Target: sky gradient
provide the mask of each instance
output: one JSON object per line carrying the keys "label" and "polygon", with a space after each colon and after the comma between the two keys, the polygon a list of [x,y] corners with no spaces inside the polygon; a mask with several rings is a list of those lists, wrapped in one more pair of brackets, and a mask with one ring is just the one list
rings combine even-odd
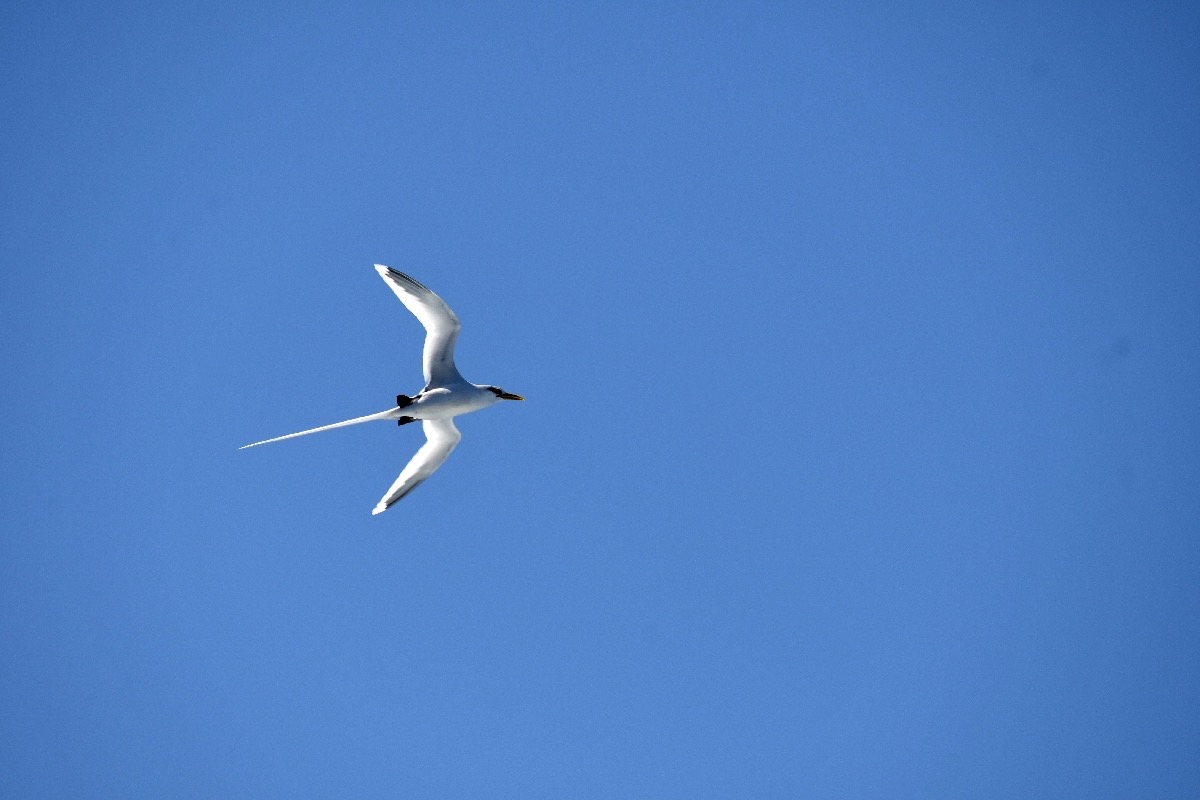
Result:
{"label": "sky gradient", "polygon": [[[4,797],[647,797],[1180,798],[1200,796],[1200,39],[1196,3],[1034,3],[514,4],[7,5],[0,13],[0,287],[4,501],[0,508],[0,792]],[[459,420],[463,441],[438,474],[384,515],[369,511],[422,441],[419,426],[363,425],[238,453],[247,442],[381,410],[420,388],[421,329],[374,272],[376,261],[408,272],[446,299],[463,321],[457,363],[465,376],[527,397]]]}

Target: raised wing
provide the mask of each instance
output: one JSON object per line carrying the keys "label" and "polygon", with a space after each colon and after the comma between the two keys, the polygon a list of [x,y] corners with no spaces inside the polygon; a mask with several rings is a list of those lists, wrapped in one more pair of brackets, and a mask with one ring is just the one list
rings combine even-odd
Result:
{"label": "raised wing", "polygon": [[418,486],[440,467],[460,440],[461,436],[451,418],[438,420],[423,420],[423,427],[427,440],[406,466],[384,496],[372,511],[373,515],[381,513],[400,500]]}
{"label": "raised wing", "polygon": [[435,387],[463,381],[454,363],[454,348],[461,325],[455,314],[440,297],[414,279],[392,268],[378,264],[374,267],[401,301],[425,328],[427,333],[423,351],[423,369],[426,385]]}

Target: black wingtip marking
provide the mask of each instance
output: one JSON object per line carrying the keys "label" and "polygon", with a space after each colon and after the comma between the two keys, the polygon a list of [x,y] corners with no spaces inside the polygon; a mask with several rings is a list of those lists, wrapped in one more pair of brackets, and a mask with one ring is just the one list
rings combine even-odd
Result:
{"label": "black wingtip marking", "polygon": [[423,483],[426,479],[422,478],[411,485],[403,492],[393,499],[386,503],[385,509],[389,508],[393,505],[401,500]]}
{"label": "black wingtip marking", "polygon": [[426,292],[433,293],[428,288],[412,277],[389,266],[385,266],[390,275],[408,283]]}

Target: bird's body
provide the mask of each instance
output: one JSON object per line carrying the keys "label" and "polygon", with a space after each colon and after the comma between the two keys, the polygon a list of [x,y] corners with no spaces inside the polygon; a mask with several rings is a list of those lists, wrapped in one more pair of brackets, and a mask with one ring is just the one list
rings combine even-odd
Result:
{"label": "bird's body", "polygon": [[445,419],[480,410],[500,402],[502,398],[483,387],[462,381],[452,385],[425,389],[412,399],[412,403],[399,409],[399,415],[421,420],[436,420]]}
{"label": "bird's body", "polygon": [[373,514],[381,513],[413,490],[441,465],[462,437],[453,423],[454,417],[480,410],[504,400],[523,400],[520,396],[506,392],[494,386],[470,384],[459,373],[454,362],[454,349],[461,326],[458,319],[441,298],[407,275],[384,265],[375,265],[381,277],[427,330],[422,359],[426,385],[416,396],[397,395],[397,406],[381,412],[246,445],[242,449],[327,430],[366,422],[396,420],[400,425],[420,420],[427,440],[414,456],[388,491],[373,510]]}

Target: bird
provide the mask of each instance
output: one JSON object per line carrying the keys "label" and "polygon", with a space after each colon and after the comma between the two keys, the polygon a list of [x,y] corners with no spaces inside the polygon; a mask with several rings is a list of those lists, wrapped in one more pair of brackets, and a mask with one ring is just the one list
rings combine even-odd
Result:
{"label": "bird", "polygon": [[492,385],[470,383],[463,378],[455,365],[454,352],[461,325],[459,319],[442,298],[413,278],[391,267],[376,264],[375,269],[388,286],[425,329],[422,363],[425,386],[415,396],[397,395],[395,406],[380,412],[245,445],[240,450],[337,428],[369,422],[395,420],[400,426],[421,420],[426,440],[371,512],[375,515],[381,514],[412,492],[441,466],[460,441],[461,435],[454,423],[455,417],[483,409],[504,401],[521,401],[526,398]]}

